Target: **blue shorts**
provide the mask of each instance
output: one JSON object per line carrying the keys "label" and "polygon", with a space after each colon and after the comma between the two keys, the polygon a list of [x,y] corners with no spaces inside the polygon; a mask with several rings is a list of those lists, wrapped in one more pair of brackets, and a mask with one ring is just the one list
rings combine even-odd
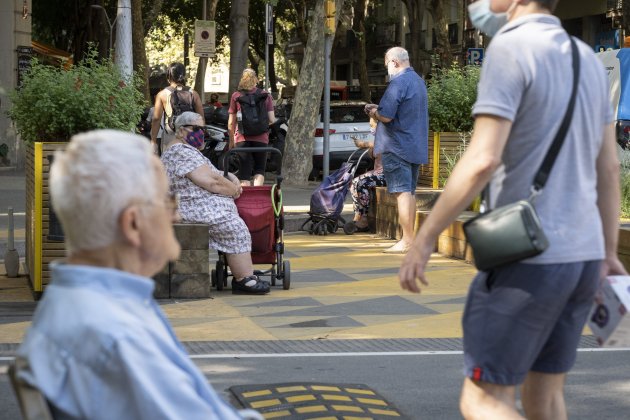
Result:
{"label": "blue shorts", "polygon": [[383,153],[382,158],[383,172],[387,186],[388,193],[395,193],[408,192],[415,193],[419,174],[419,164],[409,163],[395,154],[391,153]]}
{"label": "blue shorts", "polygon": [[599,280],[600,260],[575,263],[542,265],[515,263],[486,272],[479,272],[471,284],[463,317],[465,374],[469,378],[500,385],[517,385],[522,383],[529,371],[554,374],[568,372],[575,362],[577,348],[584,325],[593,303]]}

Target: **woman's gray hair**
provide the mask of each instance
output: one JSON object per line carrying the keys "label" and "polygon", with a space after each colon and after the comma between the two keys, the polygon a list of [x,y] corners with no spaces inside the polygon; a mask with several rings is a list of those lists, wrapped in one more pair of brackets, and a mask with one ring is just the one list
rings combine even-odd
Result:
{"label": "woman's gray hair", "polygon": [[394,47],[392,48],[391,48],[386,52],[385,57],[389,58],[390,59],[394,59],[400,62],[408,62],[409,60],[409,56],[407,50],[401,47]]}
{"label": "woman's gray hair", "polygon": [[203,119],[200,114],[190,111],[186,111],[177,117],[174,124],[176,131],[176,137],[180,139],[183,135],[183,132],[179,129],[184,126],[191,125],[203,125]]}
{"label": "woman's gray hair", "polygon": [[114,243],[119,235],[118,222],[121,212],[134,202],[154,201],[157,189],[152,148],[146,138],[126,132],[114,130],[96,130],[73,136],[65,151],[57,151],[50,171],[49,189],[53,208],[63,226],[68,254],[80,250],[92,250],[105,247]]}

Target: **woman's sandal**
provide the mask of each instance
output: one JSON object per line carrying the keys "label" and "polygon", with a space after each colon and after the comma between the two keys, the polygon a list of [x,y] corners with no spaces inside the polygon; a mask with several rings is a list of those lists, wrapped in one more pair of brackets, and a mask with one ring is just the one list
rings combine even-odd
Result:
{"label": "woman's sandal", "polygon": [[[244,278],[240,281],[232,280],[232,294],[266,294],[270,291],[270,286],[268,282],[262,281],[256,276],[249,276]],[[255,283],[248,286],[247,283],[251,281],[255,281]]]}

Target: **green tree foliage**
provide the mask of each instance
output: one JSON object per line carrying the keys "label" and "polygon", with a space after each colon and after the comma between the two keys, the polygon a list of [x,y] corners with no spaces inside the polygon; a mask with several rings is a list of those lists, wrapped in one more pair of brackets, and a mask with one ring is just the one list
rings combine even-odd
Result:
{"label": "green tree foliage", "polygon": [[95,49],[90,49],[87,53],[83,61],[67,70],[45,65],[33,60],[32,68],[26,75],[21,88],[10,93],[12,108],[8,111],[9,117],[13,120],[22,139],[28,142],[41,141],[67,141],[73,134],[94,129],[108,128],[132,131],[140,119],[145,104],[143,94],[135,87],[139,82],[139,75],[135,73],[131,83],[125,84],[118,67],[108,59],[98,61]]}
{"label": "green tree foliage", "polygon": [[471,115],[472,107],[476,99],[480,68],[476,66],[463,66],[453,63],[451,67],[444,69],[434,68],[431,79],[427,86],[430,130],[444,132],[467,132],[472,130],[473,120]]}

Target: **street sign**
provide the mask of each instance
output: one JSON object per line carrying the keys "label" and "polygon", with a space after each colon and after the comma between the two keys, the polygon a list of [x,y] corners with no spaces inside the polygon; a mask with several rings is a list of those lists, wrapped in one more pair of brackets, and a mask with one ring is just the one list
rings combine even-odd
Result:
{"label": "street sign", "polygon": [[273,9],[271,4],[267,3],[266,5],[266,9],[265,20],[266,24],[265,26],[267,35],[268,34],[273,34]]}
{"label": "street sign", "polygon": [[271,34],[267,34],[267,44],[269,45],[273,45],[274,41],[274,37],[272,33]]}
{"label": "street sign", "polygon": [[214,57],[215,53],[215,32],[216,28],[215,21],[196,20],[195,22],[194,55],[198,57]]}
{"label": "street sign", "polygon": [[484,49],[482,48],[468,48],[466,58],[467,56],[467,64],[472,65],[481,65],[483,61],[484,55]]}

